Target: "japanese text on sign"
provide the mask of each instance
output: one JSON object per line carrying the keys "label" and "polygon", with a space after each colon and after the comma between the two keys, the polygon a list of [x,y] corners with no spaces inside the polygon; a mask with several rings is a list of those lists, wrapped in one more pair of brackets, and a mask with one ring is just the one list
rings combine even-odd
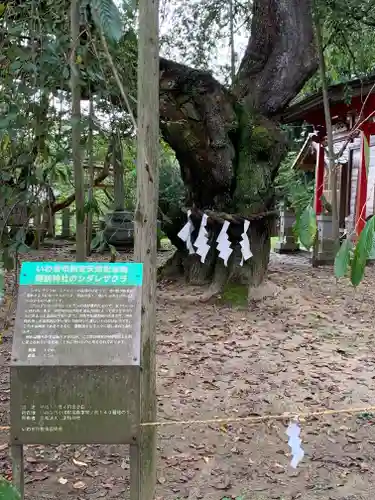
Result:
{"label": "japanese text on sign", "polygon": [[109,287],[122,286],[140,286],[142,283],[142,264],[138,263],[98,264],[84,263],[47,263],[30,262],[22,264],[20,279],[20,285],[56,285],[105,286]]}

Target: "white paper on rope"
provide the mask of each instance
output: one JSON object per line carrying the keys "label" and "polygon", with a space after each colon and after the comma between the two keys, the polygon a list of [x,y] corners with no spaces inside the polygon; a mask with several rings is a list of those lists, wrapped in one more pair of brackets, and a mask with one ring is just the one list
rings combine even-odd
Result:
{"label": "white paper on rope", "polygon": [[300,427],[299,427],[298,423],[294,422],[295,423],[290,423],[285,433],[289,436],[288,445],[290,446],[292,454],[291,467],[296,468],[304,456],[304,451],[301,446],[302,441],[299,436],[301,431]]}
{"label": "white paper on rope", "polygon": [[189,252],[189,254],[194,254],[195,252],[191,239],[192,232],[194,231],[194,226],[192,222],[190,217],[191,215],[191,210],[188,210],[187,214],[188,220],[186,224],[183,227],[178,234],[178,237],[183,241],[184,241]]}
{"label": "white paper on rope", "polygon": [[197,250],[196,252],[201,258],[201,262],[204,263],[207,255],[210,249],[210,247],[208,244],[208,233],[206,229],[207,222],[209,217],[205,214],[203,214],[201,224],[199,231],[198,236],[194,244]]}
{"label": "white paper on rope", "polygon": [[219,257],[224,260],[224,265],[227,266],[228,262],[228,260],[233,251],[230,244],[229,238],[227,232],[230,224],[229,221],[225,221],[216,241],[218,242],[217,248],[219,252]]}
{"label": "white paper on rope", "polygon": [[242,238],[240,242],[242,257],[240,264],[242,267],[245,260],[246,261],[252,257],[253,255],[250,248],[250,242],[247,233],[250,226],[250,221],[246,220],[244,222],[244,230],[242,234],[241,233]]}

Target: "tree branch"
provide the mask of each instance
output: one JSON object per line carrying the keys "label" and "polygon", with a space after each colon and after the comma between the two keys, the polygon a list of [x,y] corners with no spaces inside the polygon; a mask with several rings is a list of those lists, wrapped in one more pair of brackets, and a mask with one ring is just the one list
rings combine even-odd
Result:
{"label": "tree branch", "polygon": [[[100,173],[94,181],[93,188],[99,187],[99,186],[108,176],[110,172],[110,168],[112,151],[112,143],[108,149],[104,163],[103,168]],[[68,207],[75,201],[75,193],[73,193],[62,201],[53,204],[51,208],[53,214]]]}
{"label": "tree branch", "polygon": [[312,0],[254,0],[251,36],[237,75],[237,82],[235,86],[236,95],[250,106],[255,108],[268,116],[273,115],[285,108],[298,93],[306,82],[315,72],[318,66],[312,19]]}

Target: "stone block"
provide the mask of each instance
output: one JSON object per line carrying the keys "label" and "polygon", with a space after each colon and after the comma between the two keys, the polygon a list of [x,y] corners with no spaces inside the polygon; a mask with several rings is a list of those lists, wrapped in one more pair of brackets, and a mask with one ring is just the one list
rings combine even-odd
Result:
{"label": "stone block", "polygon": [[327,264],[332,264],[334,261],[337,249],[337,245],[333,236],[333,221],[331,215],[322,214],[317,216],[317,240],[313,252],[312,263],[314,267]]}
{"label": "stone block", "polygon": [[[134,244],[134,214],[129,211],[115,211],[108,214],[105,221],[104,235],[108,243],[117,248],[123,248],[132,247]],[[157,221],[158,234],[161,228],[161,224],[160,221]],[[159,234],[158,236],[158,248],[160,247]]]}
{"label": "stone block", "polygon": [[299,247],[295,239],[293,228],[296,219],[294,212],[281,208],[279,218],[280,222],[279,229],[279,238],[275,246],[274,251],[277,253],[291,253],[299,251]]}

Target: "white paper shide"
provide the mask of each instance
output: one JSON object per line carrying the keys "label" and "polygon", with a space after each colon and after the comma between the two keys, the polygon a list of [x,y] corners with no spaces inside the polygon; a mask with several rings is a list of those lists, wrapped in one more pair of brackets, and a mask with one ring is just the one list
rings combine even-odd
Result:
{"label": "white paper shide", "polygon": [[288,444],[290,446],[292,454],[291,467],[296,468],[304,456],[304,452],[301,446],[302,441],[299,437],[301,430],[298,424],[295,421],[294,423],[290,423],[287,429],[286,433],[289,437]]}
{"label": "white paper shide", "polygon": [[183,241],[184,241],[189,252],[189,254],[194,254],[195,252],[191,239],[192,232],[194,231],[194,226],[192,222],[190,217],[191,215],[191,210],[188,210],[187,214],[188,218],[187,222],[183,227],[178,234],[178,237]]}
{"label": "white paper shide", "polygon": [[203,214],[201,224],[199,231],[198,236],[194,244],[196,248],[196,252],[201,258],[201,263],[204,263],[207,255],[211,247],[208,244],[208,233],[206,228],[208,219],[208,216],[205,214]]}
{"label": "white paper shide", "polygon": [[224,260],[224,265],[227,266],[228,264],[228,260],[233,251],[230,244],[229,238],[227,233],[230,223],[227,221],[225,221],[220,232],[216,241],[217,241],[217,249],[219,252],[219,257]]}
{"label": "white paper shide", "polygon": [[242,257],[242,259],[240,265],[243,266],[244,261],[246,261],[252,257],[253,255],[250,248],[250,242],[247,233],[250,226],[250,221],[246,220],[244,222],[244,230],[242,234],[241,233],[242,238],[240,242]]}

